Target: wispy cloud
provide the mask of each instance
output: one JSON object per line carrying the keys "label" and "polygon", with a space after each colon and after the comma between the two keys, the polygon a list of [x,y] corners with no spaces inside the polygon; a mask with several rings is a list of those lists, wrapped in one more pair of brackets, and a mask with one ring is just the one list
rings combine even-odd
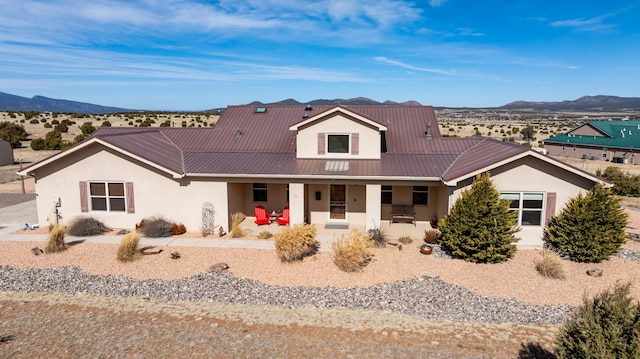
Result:
{"label": "wispy cloud", "polygon": [[550,22],[550,26],[558,28],[571,28],[577,31],[585,32],[606,31],[614,29],[616,25],[608,24],[604,24],[605,20],[614,16],[614,13],[608,13],[596,17],[590,18],[582,18],[570,19]]}
{"label": "wispy cloud", "polygon": [[435,8],[440,6],[447,2],[449,0],[429,0],[429,5],[430,5]]}
{"label": "wispy cloud", "polygon": [[438,69],[436,68],[431,68],[416,66],[404,63],[403,62],[387,58],[388,57],[377,56],[379,57],[374,57],[374,60],[385,63],[393,65],[410,70],[415,71],[434,73],[445,75],[455,75],[456,73],[455,71]]}

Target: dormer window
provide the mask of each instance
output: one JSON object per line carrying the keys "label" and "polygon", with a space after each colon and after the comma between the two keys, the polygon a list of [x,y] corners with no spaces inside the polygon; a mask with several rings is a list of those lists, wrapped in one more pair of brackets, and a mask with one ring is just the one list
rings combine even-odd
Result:
{"label": "dormer window", "polygon": [[339,153],[348,154],[350,149],[349,135],[336,135],[329,134],[327,137],[327,153]]}

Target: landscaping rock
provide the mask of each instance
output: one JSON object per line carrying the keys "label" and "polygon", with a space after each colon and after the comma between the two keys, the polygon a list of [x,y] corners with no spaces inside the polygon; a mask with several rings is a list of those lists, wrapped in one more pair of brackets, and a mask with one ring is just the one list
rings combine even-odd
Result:
{"label": "landscaping rock", "polygon": [[590,268],[587,270],[587,274],[594,277],[601,277],[603,273],[603,270],[599,268],[595,268],[594,266],[594,268]]}
{"label": "landscaping rock", "polygon": [[38,255],[39,255],[43,253],[43,250],[38,247],[35,247],[31,249],[32,253],[37,256]]}
{"label": "landscaping rock", "polygon": [[435,279],[439,277],[439,275],[438,274],[426,271],[424,271],[420,273],[420,278],[423,279]]}
{"label": "landscaping rock", "polygon": [[220,262],[218,263],[216,263],[210,266],[209,269],[211,271],[220,271],[228,269],[229,267],[226,263]]}

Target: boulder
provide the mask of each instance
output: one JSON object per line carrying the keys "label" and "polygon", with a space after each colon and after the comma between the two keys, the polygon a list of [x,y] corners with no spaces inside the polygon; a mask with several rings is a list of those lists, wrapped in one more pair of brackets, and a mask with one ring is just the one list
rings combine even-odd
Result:
{"label": "boulder", "polygon": [[603,271],[602,269],[593,267],[594,268],[590,268],[587,270],[587,274],[590,276],[597,277],[601,277],[603,273]]}

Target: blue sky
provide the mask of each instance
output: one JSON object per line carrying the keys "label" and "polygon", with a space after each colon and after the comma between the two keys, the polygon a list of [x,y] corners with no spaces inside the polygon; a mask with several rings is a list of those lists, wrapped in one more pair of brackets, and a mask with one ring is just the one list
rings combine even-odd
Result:
{"label": "blue sky", "polygon": [[157,110],[201,110],[254,101],[271,102],[291,98],[304,102],[316,99],[366,97],[379,101],[417,101],[426,105],[457,107],[497,107],[516,100],[539,101],[571,100],[586,95],[640,96],[640,5],[633,1],[565,1],[359,0],[235,0],[207,1],[185,0],[0,0],[0,91],[27,97],[37,95],[127,108]]}

